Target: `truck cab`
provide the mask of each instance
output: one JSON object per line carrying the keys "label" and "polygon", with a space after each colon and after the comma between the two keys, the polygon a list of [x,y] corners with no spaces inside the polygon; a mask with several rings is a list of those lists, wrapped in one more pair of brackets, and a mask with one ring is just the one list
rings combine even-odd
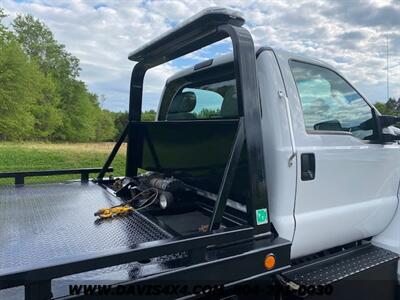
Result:
{"label": "truck cab", "polygon": [[[257,79],[259,88],[263,146],[265,161],[260,163],[265,165],[271,221],[279,236],[292,241],[291,258],[294,259],[353,242],[373,238],[377,241],[381,239],[379,235],[391,224],[400,228],[399,220],[393,222],[399,203],[398,192],[400,176],[400,146],[396,141],[383,142],[379,139],[378,126],[363,127],[366,122],[376,119],[380,112],[334,67],[320,60],[306,57],[267,47],[259,47],[256,52]],[[177,73],[168,79],[159,104],[157,121],[234,119],[239,117],[236,84],[234,77],[234,65],[232,53],[224,56],[206,61]],[[386,238],[385,242],[392,245],[391,249],[400,253],[398,234],[393,234],[391,238]]]}

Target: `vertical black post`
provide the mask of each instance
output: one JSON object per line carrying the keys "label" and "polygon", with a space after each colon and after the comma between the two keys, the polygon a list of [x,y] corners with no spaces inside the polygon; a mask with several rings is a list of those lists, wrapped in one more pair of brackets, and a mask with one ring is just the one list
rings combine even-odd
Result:
{"label": "vertical black post", "polygon": [[264,153],[263,152],[263,143],[261,123],[261,107],[259,95],[258,81],[256,71],[256,61],[254,45],[251,35],[246,28],[227,25],[222,25],[217,29],[228,33],[232,40],[233,48],[235,71],[235,76],[237,84],[237,91],[239,106],[239,112],[244,118],[244,126],[249,168],[250,196],[250,202],[247,206],[250,224],[255,228],[255,234],[260,234],[270,232],[270,225],[268,215],[268,201],[266,181]]}
{"label": "vertical black post", "polygon": [[21,174],[17,174],[19,175],[15,175],[15,185],[23,185],[24,183],[24,179],[25,179],[23,175]]}
{"label": "vertical black post", "polygon": [[376,135],[376,139],[380,142],[378,143],[384,144],[385,142],[385,140],[382,125],[381,127],[381,123],[379,119],[379,113],[373,108],[371,108],[372,115],[374,119],[376,127],[376,132],[373,132],[373,135]]}
{"label": "vertical black post", "polygon": [[137,127],[133,126],[133,123],[141,120],[142,101],[143,83],[145,74],[147,70],[143,63],[137,63],[133,69],[131,78],[130,91],[129,114],[129,118],[128,139],[127,148],[126,171],[126,176],[131,177],[136,176],[138,167],[141,165],[143,141]]}
{"label": "vertical black post", "polygon": [[89,179],[89,172],[84,172],[84,170],[81,174],[81,182],[84,183],[88,183]]}
{"label": "vertical black post", "polygon": [[34,282],[28,283],[25,287],[25,300],[48,300],[52,298],[51,285],[51,281],[49,280],[45,280],[47,281]]}

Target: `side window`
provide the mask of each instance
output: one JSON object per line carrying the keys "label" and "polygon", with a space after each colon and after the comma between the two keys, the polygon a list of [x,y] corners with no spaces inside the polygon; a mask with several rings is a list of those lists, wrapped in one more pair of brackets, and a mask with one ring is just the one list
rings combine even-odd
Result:
{"label": "side window", "polygon": [[237,101],[235,80],[228,80],[226,81],[204,84],[200,86],[187,86],[178,92],[170,103],[167,114],[167,120],[182,120],[205,119],[228,118],[234,118],[238,117],[238,105]]}
{"label": "side window", "polygon": [[375,132],[374,118],[371,107],[365,101],[344,79],[334,72],[326,68],[306,63],[294,61],[290,61],[290,65],[297,87],[302,105],[306,129],[308,131],[342,131],[351,133],[354,136],[363,140],[372,140]]}

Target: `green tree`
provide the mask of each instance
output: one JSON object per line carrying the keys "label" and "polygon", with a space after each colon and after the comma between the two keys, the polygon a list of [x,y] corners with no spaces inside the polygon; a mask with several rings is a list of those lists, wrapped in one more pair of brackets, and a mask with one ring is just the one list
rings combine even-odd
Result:
{"label": "green tree", "polygon": [[156,115],[156,111],[152,110],[148,110],[150,111],[146,111],[142,112],[141,119],[141,121],[155,121]]}
{"label": "green tree", "polygon": [[378,110],[381,114],[386,115],[400,115],[400,97],[397,101],[395,98],[389,98],[387,102],[384,103],[380,102],[376,102],[374,105]]}
{"label": "green tree", "polygon": [[61,101],[60,106],[63,113],[63,118],[62,125],[60,126],[55,134],[55,139],[64,140],[75,142],[93,141],[96,137],[96,128],[98,117],[98,110],[94,103],[93,96],[88,93],[85,85],[83,82],[74,80],[64,80],[65,88],[62,92],[61,97],[64,101]]}
{"label": "green tree", "polygon": [[126,111],[124,112],[120,112],[114,113],[114,123],[116,130],[116,135],[115,137],[117,138],[122,135],[122,133],[127,125],[128,121],[128,112]]}
{"label": "green tree", "polygon": [[96,141],[114,141],[117,133],[117,130],[115,126],[114,120],[114,116],[110,111],[106,110],[100,110],[98,114],[97,126],[96,129]]}
{"label": "green tree", "polygon": [[41,21],[29,15],[19,15],[12,23],[17,39],[30,59],[38,64],[43,75],[42,81],[44,98],[42,97],[33,111],[36,121],[36,137],[78,142],[83,141],[108,140],[115,132],[114,122],[109,113],[100,108],[97,96],[89,92],[84,82],[78,79],[80,70],[78,58],[66,51],[65,46],[57,41],[49,28]]}
{"label": "green tree", "polygon": [[217,118],[219,117],[220,119],[221,115],[221,110],[219,109],[215,109],[203,108],[199,113],[195,114],[197,119],[209,119],[217,117]]}
{"label": "green tree", "polygon": [[[22,50],[14,34],[7,29],[4,25],[0,25],[0,114],[2,119],[0,123],[0,139],[7,140],[25,139],[30,137],[33,132],[35,124],[35,119],[32,110],[38,100],[43,97],[43,86],[41,81],[39,68],[35,62],[30,60]],[[4,12],[0,9],[0,22],[5,16]]]}
{"label": "green tree", "polygon": [[34,133],[32,134],[32,138],[39,139],[44,139],[48,140],[52,138],[55,134],[57,130],[62,124],[62,112],[59,107],[60,99],[55,83],[51,76],[45,76],[43,73],[39,72],[38,77],[40,84],[41,91],[41,95],[34,104],[32,108],[32,113],[35,119],[34,124]]}
{"label": "green tree", "polygon": [[56,80],[61,81],[65,80],[67,78],[78,78],[80,70],[79,65],[79,60],[65,50],[65,46],[57,41],[49,28],[44,23],[30,15],[18,15],[12,23],[12,26],[18,39],[26,53],[37,61],[45,75],[52,74]]}
{"label": "green tree", "polygon": [[[395,98],[389,98],[387,102],[386,103],[378,102],[374,104],[374,105],[382,115],[391,115],[400,116],[400,99],[399,97],[397,101]],[[400,123],[396,123],[395,126],[400,128]]]}
{"label": "green tree", "polygon": [[[125,128],[128,123],[128,113],[129,112],[125,111],[123,112],[119,112],[113,113],[114,119],[114,124],[116,129],[116,133],[115,137],[117,138],[120,137]],[[142,112],[141,119],[143,121],[155,121],[156,115],[157,114],[155,110],[148,110],[150,111],[146,111]]]}
{"label": "green tree", "polygon": [[388,110],[386,106],[385,107],[385,103],[380,102],[376,102],[374,105],[377,110],[382,114],[384,115],[388,114]]}

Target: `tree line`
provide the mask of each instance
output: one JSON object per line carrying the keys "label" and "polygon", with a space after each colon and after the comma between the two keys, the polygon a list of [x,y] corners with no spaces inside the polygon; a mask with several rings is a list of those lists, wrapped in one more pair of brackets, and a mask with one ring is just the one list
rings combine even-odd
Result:
{"label": "tree line", "polygon": [[[121,134],[128,121],[128,112],[112,112],[101,108],[98,95],[89,91],[85,83],[79,79],[80,70],[79,59],[68,52],[63,44],[58,42],[49,28],[41,21],[30,15],[19,15],[7,26],[2,23],[6,15],[0,7],[0,141],[31,140],[81,142],[98,141],[111,141]],[[374,105],[383,114],[400,115],[400,99],[390,98],[386,103],[378,102]],[[142,114],[142,120],[147,121],[154,120],[156,113],[153,109]],[[204,112],[208,117],[215,112]]]}
{"label": "tree line", "polygon": [[376,102],[374,105],[378,110],[381,114],[386,115],[391,115],[400,116],[400,97],[396,100],[397,99],[390,97],[386,103],[380,102]]}
{"label": "tree line", "polygon": [[[123,129],[127,121],[127,112],[114,113],[100,107],[98,95],[89,91],[85,83],[79,79],[80,70],[79,59],[68,52],[63,44],[58,42],[51,31],[44,23],[30,15],[19,15],[7,27],[3,21],[6,16],[4,10],[0,9],[0,140],[35,140],[81,142],[114,140]],[[149,120],[154,119],[155,111],[144,112],[144,118]]]}

